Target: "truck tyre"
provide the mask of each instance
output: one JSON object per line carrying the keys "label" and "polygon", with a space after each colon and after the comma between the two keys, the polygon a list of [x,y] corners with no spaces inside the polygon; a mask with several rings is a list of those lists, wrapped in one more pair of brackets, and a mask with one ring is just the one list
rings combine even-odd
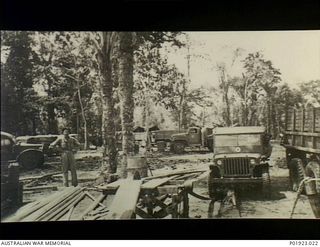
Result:
{"label": "truck tyre", "polygon": [[306,176],[302,161],[300,158],[295,158],[291,160],[289,164],[289,174],[291,187],[293,191],[297,191],[301,182],[305,177]]}
{"label": "truck tyre", "polygon": [[22,169],[29,170],[34,169],[41,166],[44,162],[44,155],[42,151],[38,150],[31,149],[27,149],[20,153],[17,158],[18,163],[21,165]]}
{"label": "truck tyre", "polygon": [[271,196],[271,182],[270,173],[268,171],[264,171],[262,174],[262,193],[265,198],[269,199]]}
{"label": "truck tyre", "polygon": [[[310,161],[306,167],[305,172],[306,176],[311,178],[320,179],[320,164],[314,161]],[[309,194],[318,194],[320,197],[320,181],[312,181],[305,185],[309,188],[305,190],[312,192]]]}
{"label": "truck tyre", "polygon": [[186,145],[184,144],[186,143],[180,142],[174,142],[173,145],[173,149],[174,153],[178,154],[182,154],[184,151]]}
{"label": "truck tyre", "polygon": [[157,148],[159,152],[164,152],[166,148],[166,142],[164,141],[157,141],[156,144]]}

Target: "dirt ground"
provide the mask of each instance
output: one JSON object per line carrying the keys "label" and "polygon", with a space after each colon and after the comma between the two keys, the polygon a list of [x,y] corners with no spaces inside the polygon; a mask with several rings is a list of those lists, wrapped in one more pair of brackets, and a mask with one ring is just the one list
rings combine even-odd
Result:
{"label": "dirt ground", "polygon": [[[225,206],[222,212],[221,218],[289,218],[297,194],[289,190],[289,185],[288,172],[283,161],[285,154],[285,150],[280,146],[274,143],[273,152],[270,161],[271,168],[272,192],[271,199],[267,200],[259,197],[259,194],[249,189],[241,191],[239,195],[240,203],[240,211],[235,207],[229,204]],[[181,155],[175,155],[171,154],[165,155],[158,155],[154,154],[147,159],[153,175],[159,175],[171,171],[175,171],[193,168],[209,169],[209,165],[212,161],[212,153],[189,153]],[[101,161],[102,153],[99,151],[80,151],[76,155],[78,170],[79,185],[84,187],[92,184],[93,179],[97,177],[101,169]],[[208,209],[210,201],[201,200],[189,195],[190,205],[190,218],[208,218]],[[61,167],[60,162],[58,157],[48,160],[41,169],[34,169],[36,170],[21,173],[20,178],[25,178],[60,171]],[[297,204],[293,218],[315,218],[312,212],[312,210],[306,197],[302,195]],[[56,192],[53,189],[49,189],[37,192],[24,191],[24,201],[27,202],[33,201]],[[208,197],[207,184],[207,172],[201,175],[199,180],[195,184],[194,191],[204,196]],[[38,185],[56,186],[58,190],[62,190],[62,175],[56,174],[51,180],[40,181]],[[74,213],[75,217],[81,214],[81,210],[85,208],[93,201],[86,199],[79,206],[77,212]]]}

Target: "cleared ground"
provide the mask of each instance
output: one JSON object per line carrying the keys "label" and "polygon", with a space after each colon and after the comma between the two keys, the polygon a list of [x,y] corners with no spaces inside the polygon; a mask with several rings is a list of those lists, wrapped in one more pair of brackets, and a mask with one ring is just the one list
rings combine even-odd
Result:
{"label": "cleared ground", "polygon": [[[250,189],[242,190],[239,196],[240,202],[240,214],[238,209],[229,204],[226,205],[222,211],[222,218],[289,218],[297,195],[296,193],[289,190],[289,185],[288,172],[283,161],[285,153],[281,146],[274,144],[273,153],[270,162],[271,167],[272,193],[270,200],[266,200],[260,196],[260,194]],[[183,155],[163,154],[159,155],[155,154],[148,158],[148,162],[151,168],[153,175],[157,175],[171,171],[175,171],[193,168],[204,168],[209,170],[209,165],[212,161],[212,153],[188,153]],[[97,151],[82,152],[76,154],[78,169],[78,177],[80,186],[88,186],[94,182],[93,179],[97,177],[101,170],[101,152]],[[21,179],[27,178],[33,176],[43,175],[60,171],[61,167],[60,162],[58,157],[51,159],[40,169],[21,173]],[[189,213],[191,218],[208,218],[208,213],[209,201],[200,200],[190,195],[190,211]],[[293,218],[314,218],[309,202],[305,196],[301,196],[297,204]],[[37,186],[56,186],[58,190],[62,189],[62,174],[57,174],[48,179],[38,181]],[[49,189],[40,191],[24,191],[24,201],[33,201],[55,192]],[[207,173],[202,175],[198,182],[195,185],[194,191],[204,196],[208,197],[207,184]],[[93,201],[86,199],[79,208],[85,208]],[[75,217],[79,214],[81,214],[81,210],[75,213]]]}

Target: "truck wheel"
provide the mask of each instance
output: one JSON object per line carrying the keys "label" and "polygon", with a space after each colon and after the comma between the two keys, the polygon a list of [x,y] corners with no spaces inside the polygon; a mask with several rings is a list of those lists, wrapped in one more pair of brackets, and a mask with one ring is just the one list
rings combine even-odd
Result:
{"label": "truck wheel", "polygon": [[159,152],[164,152],[166,147],[166,142],[164,141],[157,141],[156,144],[157,148]]}
{"label": "truck wheel", "polygon": [[39,150],[27,149],[20,153],[17,158],[18,163],[20,164],[22,168],[26,170],[30,170],[36,168],[40,166],[44,163],[44,153]]}
{"label": "truck wheel", "polygon": [[295,158],[291,160],[289,164],[289,175],[290,179],[291,187],[293,191],[297,191],[301,182],[305,177],[305,171],[303,165],[302,160],[298,158]]}
{"label": "truck wheel", "polygon": [[269,199],[271,196],[271,182],[270,173],[267,171],[263,171],[262,176],[262,193],[264,197]]}
{"label": "truck wheel", "polygon": [[[314,161],[310,161],[306,167],[305,172],[306,176],[311,178],[320,179],[320,164]],[[309,186],[308,187],[307,191],[310,191],[310,194],[319,194],[320,196],[320,181],[311,181],[305,186]]]}
{"label": "truck wheel", "polygon": [[173,148],[174,152],[178,154],[182,154],[183,153],[185,148],[185,144],[182,142],[177,142],[173,143]]}

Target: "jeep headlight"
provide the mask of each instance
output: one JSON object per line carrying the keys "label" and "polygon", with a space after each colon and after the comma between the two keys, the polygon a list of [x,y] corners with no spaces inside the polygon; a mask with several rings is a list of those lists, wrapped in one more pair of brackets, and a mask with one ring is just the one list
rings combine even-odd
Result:
{"label": "jeep headlight", "polygon": [[217,160],[217,165],[222,165],[223,161],[222,163],[222,160]]}
{"label": "jeep headlight", "polygon": [[256,164],[256,160],[254,159],[250,159],[250,163],[251,165],[255,165]]}

